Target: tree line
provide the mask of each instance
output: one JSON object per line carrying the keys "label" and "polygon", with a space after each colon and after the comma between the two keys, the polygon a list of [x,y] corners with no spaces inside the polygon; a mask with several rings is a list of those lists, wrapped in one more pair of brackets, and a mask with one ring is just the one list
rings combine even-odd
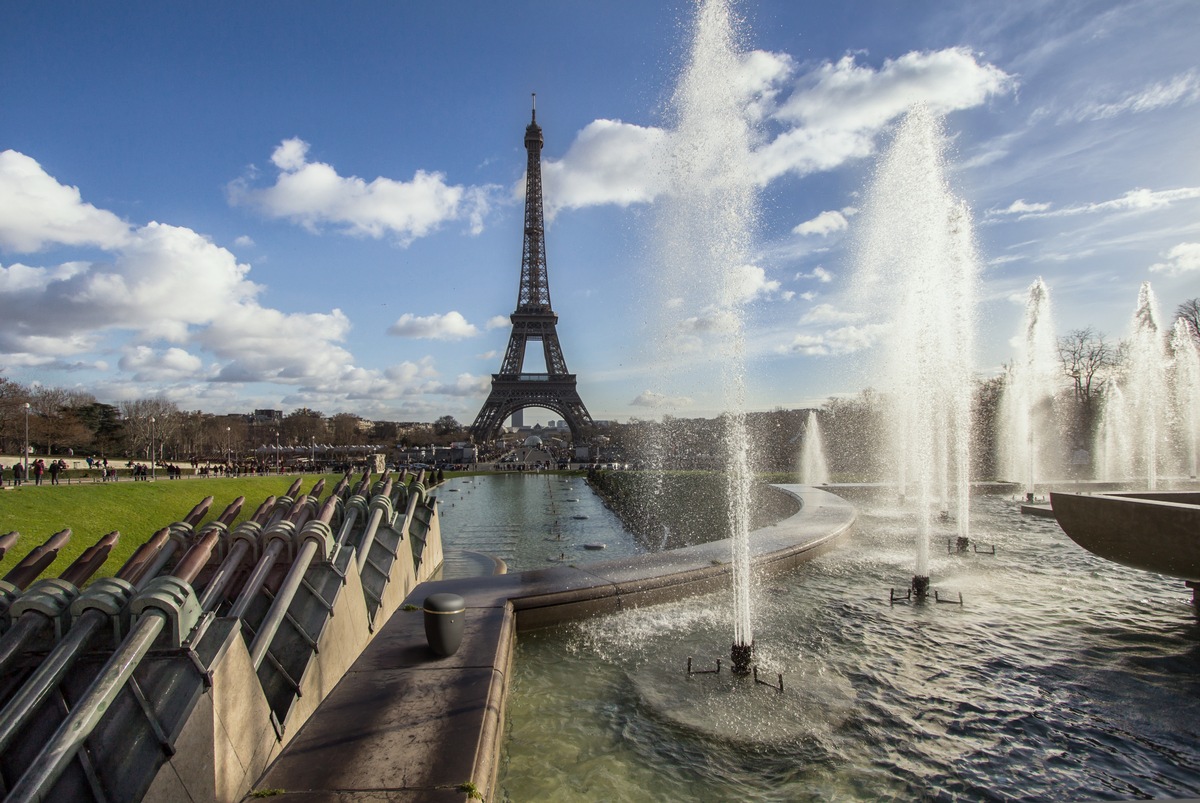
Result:
{"label": "tree line", "polygon": [[221,414],[181,410],[177,404],[162,397],[125,400],[117,404],[100,402],[91,393],[39,385],[26,386],[0,376],[0,454],[20,454],[27,440],[32,452],[57,456],[107,456],[149,461],[152,451],[155,459],[169,461],[201,460],[220,462],[251,459],[260,446],[305,447],[315,445],[349,446],[364,445],[400,446],[441,444],[461,434],[461,427],[448,415],[434,424],[415,422],[370,421],[348,412],[329,415],[307,408],[298,408],[287,414],[267,417],[250,414]]}

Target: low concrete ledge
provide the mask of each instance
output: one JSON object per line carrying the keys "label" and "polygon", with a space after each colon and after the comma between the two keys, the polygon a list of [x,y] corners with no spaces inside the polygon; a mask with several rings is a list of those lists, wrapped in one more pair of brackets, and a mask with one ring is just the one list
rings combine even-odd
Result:
{"label": "low concrete ledge", "polygon": [[[397,611],[255,787],[284,790],[277,799],[304,801],[467,801],[463,784],[472,782],[487,801],[494,798],[515,632],[715,591],[729,585],[731,547],[728,539],[678,550],[579,566],[568,565],[495,576],[422,583],[413,590],[403,607],[420,606],[429,594],[446,591],[463,595],[469,610],[462,647],[454,656],[439,659],[427,647],[421,610]],[[809,486],[780,485],[803,503],[797,515],[751,533],[752,558],[758,577],[785,572],[827,550],[852,531],[857,515],[853,505],[829,493]]]}

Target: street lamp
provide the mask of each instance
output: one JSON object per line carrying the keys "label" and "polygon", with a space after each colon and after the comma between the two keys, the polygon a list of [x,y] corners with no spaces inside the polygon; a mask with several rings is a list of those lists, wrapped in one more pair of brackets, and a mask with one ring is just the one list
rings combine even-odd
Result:
{"label": "street lamp", "polygon": [[275,429],[276,463],[277,475],[282,473],[281,468],[281,453],[279,431]]}
{"label": "street lamp", "polygon": [[231,427],[227,426],[226,429],[227,436],[226,461],[227,465],[231,463]]}
{"label": "street lamp", "polygon": [[155,479],[155,466],[156,464],[154,450],[154,425],[156,421],[155,417],[151,416],[149,420],[150,424],[150,451],[151,473],[151,480]]}
{"label": "street lamp", "polygon": [[25,411],[25,432],[24,455],[23,457],[24,465],[23,475],[26,480],[28,476],[29,434],[29,412],[31,408],[31,404],[27,401],[24,405]]}

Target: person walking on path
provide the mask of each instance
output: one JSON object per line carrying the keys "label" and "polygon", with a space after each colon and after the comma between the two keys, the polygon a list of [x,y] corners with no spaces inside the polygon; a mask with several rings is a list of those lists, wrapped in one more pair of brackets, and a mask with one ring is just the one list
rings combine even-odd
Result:
{"label": "person walking on path", "polygon": [[35,486],[40,486],[42,483],[43,476],[45,469],[45,462],[40,458],[34,461],[33,472],[35,480]]}
{"label": "person walking on path", "polygon": [[22,465],[19,461],[13,465],[13,487],[18,487],[22,484],[24,475]]}
{"label": "person walking on path", "polygon": [[61,467],[61,461],[57,460],[52,460],[49,466],[49,469],[51,485],[59,485],[58,477]]}

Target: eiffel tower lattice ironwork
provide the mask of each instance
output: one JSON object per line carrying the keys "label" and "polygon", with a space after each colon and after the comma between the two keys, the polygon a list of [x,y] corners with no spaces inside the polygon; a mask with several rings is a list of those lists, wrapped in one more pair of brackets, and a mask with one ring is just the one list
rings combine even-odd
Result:
{"label": "eiffel tower lattice ironwork", "polygon": [[[477,444],[496,438],[505,419],[517,411],[531,407],[545,408],[560,414],[569,427],[574,440],[580,441],[592,420],[576,388],[576,375],[568,372],[556,329],[558,317],[551,308],[546,257],[541,172],[542,130],[536,122],[536,104],[523,141],[528,153],[522,262],[517,307],[510,317],[512,329],[500,372],[492,375],[492,389],[471,427],[472,438]],[[546,373],[524,373],[523,368],[527,344],[531,341],[540,341],[544,350]]]}

